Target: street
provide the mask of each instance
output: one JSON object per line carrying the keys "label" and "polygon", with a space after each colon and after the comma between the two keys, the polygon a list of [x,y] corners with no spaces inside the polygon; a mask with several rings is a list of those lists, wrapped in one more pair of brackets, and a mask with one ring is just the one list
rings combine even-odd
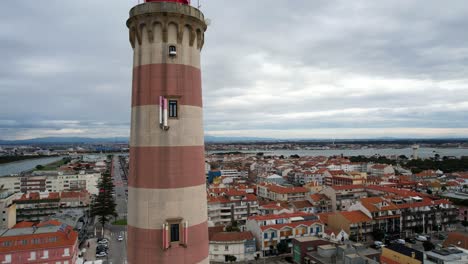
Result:
{"label": "street", "polygon": [[[109,250],[109,263],[114,264],[121,264],[126,263],[126,255],[127,233],[127,225],[108,225],[109,233],[107,235],[110,241]],[[127,219],[127,199],[125,191],[127,187],[127,183],[122,176],[122,172],[118,156],[114,154],[113,160],[113,164],[112,175],[114,183],[115,189],[116,210],[118,214],[117,219]],[[117,239],[119,235],[122,235],[124,240],[119,242]]]}

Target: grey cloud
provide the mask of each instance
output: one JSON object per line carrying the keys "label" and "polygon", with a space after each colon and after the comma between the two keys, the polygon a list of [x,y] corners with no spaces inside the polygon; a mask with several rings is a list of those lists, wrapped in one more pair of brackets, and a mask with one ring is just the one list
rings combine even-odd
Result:
{"label": "grey cloud", "polygon": [[[468,35],[464,33],[468,25],[468,5],[463,1],[438,2],[434,1],[275,1],[268,0],[248,1],[207,1],[202,1],[202,10],[212,22],[207,32],[202,57],[206,133],[219,133],[237,130],[248,134],[250,129],[273,135],[279,130],[306,135],[302,130],[335,129],[351,134],[358,128],[380,128],[390,130],[395,127],[418,128],[467,128],[468,77]],[[54,0],[39,4],[26,0],[0,2],[0,52],[2,59],[0,66],[0,138],[29,137],[51,133],[70,135],[127,136],[129,132],[132,53],[125,24],[130,7],[138,1],[64,1]]]}

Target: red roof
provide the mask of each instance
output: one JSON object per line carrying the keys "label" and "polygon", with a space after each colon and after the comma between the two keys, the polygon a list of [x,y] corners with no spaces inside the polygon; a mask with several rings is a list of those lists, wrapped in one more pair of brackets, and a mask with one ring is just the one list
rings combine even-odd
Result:
{"label": "red roof", "polygon": [[36,223],[32,222],[22,221],[24,222],[20,222],[14,225],[12,228],[20,228],[31,227]]}
{"label": "red roof", "polygon": [[254,239],[253,234],[249,231],[247,232],[222,232],[214,233],[210,238],[210,242],[221,242],[240,241],[250,240]]}
{"label": "red roof", "polygon": [[346,218],[350,223],[354,223],[369,222],[373,220],[360,211],[341,211],[343,212],[339,212],[342,216]]}
{"label": "red roof", "polygon": [[[69,247],[73,246],[77,243],[78,239],[78,234],[71,226],[67,226],[64,231],[59,231],[47,233],[34,233],[22,235],[6,236],[0,237],[0,244],[2,245],[0,248],[0,253],[11,253],[21,251],[39,250],[44,249],[63,247]],[[32,244],[32,239],[39,239],[41,243]],[[28,243],[26,245],[18,244],[24,240],[28,240]],[[10,246],[5,246],[3,242],[7,242],[5,241],[10,241]],[[49,239],[55,237],[55,241]]]}

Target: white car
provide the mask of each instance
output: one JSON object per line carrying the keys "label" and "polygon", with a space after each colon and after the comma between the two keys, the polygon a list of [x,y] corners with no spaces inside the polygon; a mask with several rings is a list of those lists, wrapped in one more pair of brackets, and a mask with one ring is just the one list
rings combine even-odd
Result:
{"label": "white car", "polygon": [[403,239],[396,239],[395,242],[399,244],[405,245],[405,240]]}
{"label": "white car", "polygon": [[96,256],[97,258],[102,257],[104,257],[108,255],[104,252],[102,251],[96,254]]}
{"label": "white car", "polygon": [[123,241],[123,236],[121,235],[119,235],[117,239],[119,241]]}
{"label": "white car", "polygon": [[418,235],[417,237],[416,235],[416,240],[421,241],[422,242],[427,241],[427,237],[422,235]]}

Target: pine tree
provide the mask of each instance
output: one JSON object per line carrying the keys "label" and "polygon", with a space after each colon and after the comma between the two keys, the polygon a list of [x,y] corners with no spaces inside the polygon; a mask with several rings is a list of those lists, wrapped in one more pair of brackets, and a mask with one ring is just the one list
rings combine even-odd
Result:
{"label": "pine tree", "polygon": [[100,181],[98,184],[99,193],[97,197],[92,205],[91,214],[98,217],[98,221],[102,224],[102,227],[111,220],[111,217],[117,217],[118,215],[116,211],[116,204],[113,195],[114,191],[114,187],[110,173],[107,170],[102,176]]}

